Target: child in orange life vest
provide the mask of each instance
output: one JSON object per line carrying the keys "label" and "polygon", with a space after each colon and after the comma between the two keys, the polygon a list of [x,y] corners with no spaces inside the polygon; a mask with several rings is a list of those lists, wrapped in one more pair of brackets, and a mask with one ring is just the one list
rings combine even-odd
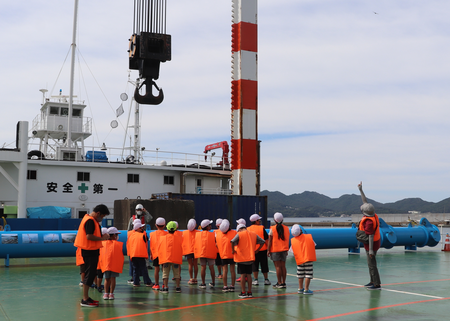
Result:
{"label": "child in orange life vest", "polygon": [[[220,252],[218,251],[215,262],[215,266],[216,265],[218,270],[218,274],[217,278],[220,279],[222,279],[222,259],[220,255]],[[218,231],[219,231],[220,227],[221,224],[223,220],[221,218],[217,218],[215,223],[216,225],[216,230],[214,230],[215,236]]]}
{"label": "child in orange life vest", "polygon": [[153,260],[154,272],[155,283],[152,288],[155,290],[160,290],[159,281],[159,277],[160,269],[158,249],[160,237],[165,235],[168,232],[163,230],[166,224],[165,218],[159,217],[156,220],[156,226],[157,230],[150,233],[150,243],[151,259]]}
{"label": "child in orange life vest", "polygon": [[310,283],[313,278],[313,263],[316,259],[315,243],[313,239],[311,234],[303,234],[301,228],[297,223],[291,228],[291,232],[293,236],[291,240],[291,247],[290,251],[292,251],[294,255],[296,261],[297,267],[297,277],[299,282],[299,286],[298,293],[306,295],[312,295],[313,291],[309,289]]}
{"label": "child in orange life vest", "polygon": [[268,249],[267,253],[268,257],[270,256],[275,266],[277,278],[277,283],[272,287],[279,289],[286,289],[286,278],[287,274],[286,265],[286,260],[289,249],[289,228],[283,224],[283,215],[277,212],[274,215],[275,226],[271,226],[269,233]]}
{"label": "child in orange life vest", "polygon": [[[234,255],[234,261],[238,263],[238,271],[241,275],[241,294],[239,294],[239,298],[252,298],[252,266],[255,259],[255,253],[259,252],[259,251],[266,242],[255,233],[247,230],[244,224],[239,224],[236,229],[238,233],[235,236],[231,241],[232,247],[232,252]],[[248,289],[246,293],[246,284],[247,282]]]}
{"label": "child in orange life vest", "polygon": [[114,292],[116,284],[116,279],[123,270],[124,257],[123,252],[123,243],[118,241],[120,232],[115,227],[111,227],[106,231],[110,235],[110,239],[106,241],[103,241],[103,246],[100,250],[100,254],[101,268],[104,274],[105,278],[105,287],[104,285],[105,292],[102,299],[109,300],[114,300]]}
{"label": "child in orange life vest", "polygon": [[[223,285],[222,292],[234,292],[234,288],[236,279],[236,274],[235,267],[234,256],[232,252],[232,248],[231,241],[237,233],[235,230],[231,230],[229,221],[225,218],[221,223],[218,231],[216,231],[216,242],[219,253],[222,260],[223,280]],[[231,281],[231,286],[227,286],[228,265],[230,265]]]}
{"label": "child in orange life vest", "polygon": [[[97,266],[97,275],[95,281],[95,287],[101,294],[105,286],[102,285],[103,277],[103,273],[101,269],[101,256],[99,256],[99,258]],[[101,233],[102,235],[107,234],[108,229],[104,227],[101,229]],[[106,241],[102,241],[103,246],[104,244],[104,242]]]}
{"label": "child in orange life vest", "polygon": [[195,219],[189,219],[187,226],[187,230],[182,231],[183,238],[182,249],[182,253],[185,257],[187,259],[189,267],[188,267],[190,278],[188,282],[189,285],[197,284],[198,266],[198,259],[194,257],[195,236],[199,231],[195,229],[197,223]]}
{"label": "child in orange life vest", "polygon": [[84,286],[83,285],[83,281],[85,277],[85,273],[84,262],[83,258],[81,254],[81,248],[77,248],[76,253],[76,265],[80,267],[80,274],[81,280],[79,284],[80,287]]}
{"label": "child in orange life vest", "polygon": [[145,231],[145,224],[142,224],[140,220],[136,219],[133,224],[134,228],[134,232],[130,233],[127,243],[127,248],[129,251],[129,255],[132,261],[133,267],[133,287],[140,287],[140,275],[143,275],[144,282],[147,287],[151,287],[154,285],[148,275],[148,272],[145,260],[148,258],[148,239],[147,235]]}
{"label": "child in orange life vest", "polygon": [[206,219],[201,222],[202,231],[195,235],[194,257],[200,259],[201,271],[201,275],[202,283],[198,286],[201,288],[206,288],[206,265],[208,265],[210,272],[212,281],[208,284],[213,289],[215,285],[215,272],[214,267],[215,259],[217,255],[217,249],[215,241],[215,235],[211,232],[211,225],[213,221]]}
{"label": "child in orange life vest", "polygon": [[182,234],[177,232],[177,222],[171,221],[166,225],[168,233],[160,237],[160,241],[158,249],[159,257],[159,264],[163,266],[163,286],[160,291],[163,293],[168,293],[168,280],[171,268],[172,268],[175,282],[176,282],[176,292],[179,293],[181,292],[180,281],[180,267],[182,263]]}

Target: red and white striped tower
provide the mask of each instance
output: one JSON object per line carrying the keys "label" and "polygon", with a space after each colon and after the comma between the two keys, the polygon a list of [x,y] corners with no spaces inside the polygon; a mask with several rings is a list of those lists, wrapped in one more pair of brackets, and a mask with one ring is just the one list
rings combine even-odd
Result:
{"label": "red and white striped tower", "polygon": [[231,147],[232,191],[234,195],[259,195],[259,147],[257,131],[257,17],[257,0],[232,0],[233,10],[232,41],[232,106]]}

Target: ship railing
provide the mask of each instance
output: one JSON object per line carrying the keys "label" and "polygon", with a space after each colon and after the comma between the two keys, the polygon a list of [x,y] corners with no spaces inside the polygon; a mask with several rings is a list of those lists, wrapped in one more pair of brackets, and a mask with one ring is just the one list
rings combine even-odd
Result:
{"label": "ship railing", "polygon": [[[176,167],[211,170],[222,170],[229,171],[229,164],[222,164],[222,156],[207,155],[205,160],[205,154],[197,154],[156,150],[142,150],[135,156],[134,151],[130,148],[123,149],[121,148],[113,148],[107,147],[106,151],[97,147],[93,148],[89,146],[84,146],[83,152],[81,146],[77,145],[72,148],[81,151],[81,159],[75,159],[74,162],[82,162],[111,163],[120,163],[140,165],[164,167]],[[49,149],[48,155],[44,155],[45,159],[59,161],[55,156],[55,150]],[[39,150],[39,143],[29,142],[29,150]],[[89,151],[90,157],[85,157]]]}
{"label": "ship railing", "polygon": [[229,189],[223,189],[219,187],[220,188],[199,188],[197,191],[198,194],[208,194],[225,195],[231,195],[232,193],[233,192]]}
{"label": "ship railing", "polygon": [[[64,117],[56,115],[37,115],[32,122],[32,131],[38,131],[61,132],[67,132],[67,117]],[[88,134],[92,134],[92,119],[89,117],[72,117],[72,127],[71,132],[76,133]]]}

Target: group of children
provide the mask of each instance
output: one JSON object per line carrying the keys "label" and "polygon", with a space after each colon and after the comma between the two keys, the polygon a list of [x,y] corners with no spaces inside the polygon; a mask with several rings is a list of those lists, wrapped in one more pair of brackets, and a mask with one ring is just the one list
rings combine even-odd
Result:
{"label": "group of children", "polygon": [[[223,281],[222,292],[235,292],[235,282],[240,282],[241,291],[238,298],[252,298],[252,285],[259,285],[258,279],[259,267],[264,276],[264,285],[271,285],[268,276],[268,256],[274,263],[278,282],[273,287],[279,289],[286,288],[286,258],[289,251],[293,252],[297,265],[297,275],[299,282],[299,293],[307,295],[314,293],[308,288],[313,277],[313,261],[316,261],[315,244],[310,234],[303,234],[299,225],[294,225],[291,230],[283,224],[283,217],[281,213],[275,213],[274,218],[276,224],[267,233],[258,214],[254,214],[250,217],[251,225],[247,228],[245,219],[238,220],[236,230],[232,229],[229,220],[216,220],[216,229],[212,231],[213,220],[202,220],[198,230],[196,219],[190,219],[184,232],[178,231],[178,223],[174,221],[166,223],[165,219],[160,217],[156,219],[156,229],[147,236],[145,223],[139,219],[134,219],[132,230],[128,231],[126,246],[130,262],[131,282],[135,288],[140,286],[140,276],[143,276],[144,285],[168,294],[168,284],[170,271],[172,269],[176,292],[181,292],[180,282],[181,278],[180,273],[184,255],[188,263],[189,279],[188,284],[206,288],[206,269],[209,268],[211,279],[208,287],[215,288],[215,265],[219,266],[219,275]],[[100,251],[97,280],[101,279],[104,272],[105,281],[103,299],[114,300],[114,291],[116,284],[116,279],[123,270],[124,257],[122,251],[123,243],[118,241],[120,232],[114,226],[103,232],[110,234],[109,240],[102,241],[103,245]],[[150,279],[146,262],[149,259],[153,261],[155,284]],[[80,256],[77,255],[77,265],[80,265],[80,273],[83,272]],[[159,285],[159,274],[162,266],[162,286]],[[199,262],[201,283],[197,281]],[[241,279],[236,279],[235,264]],[[290,231],[293,236],[290,247]],[[148,242],[150,242],[150,256],[148,252]],[[227,278],[230,270],[231,282]],[[101,291],[98,282],[96,287]]]}

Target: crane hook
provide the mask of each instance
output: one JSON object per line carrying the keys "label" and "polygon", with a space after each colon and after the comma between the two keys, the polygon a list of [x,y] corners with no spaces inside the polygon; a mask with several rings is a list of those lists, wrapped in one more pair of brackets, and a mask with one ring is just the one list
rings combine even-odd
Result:
{"label": "crane hook", "polygon": [[[141,85],[137,88],[135,90],[134,97],[137,103],[142,104],[156,105],[160,104],[163,100],[164,99],[164,95],[163,90],[158,87],[154,80],[149,79],[145,79]],[[140,88],[144,85],[146,86],[146,91],[145,95],[141,95],[139,92]],[[159,93],[158,96],[154,96],[152,92],[152,86],[153,86],[157,89]]]}

